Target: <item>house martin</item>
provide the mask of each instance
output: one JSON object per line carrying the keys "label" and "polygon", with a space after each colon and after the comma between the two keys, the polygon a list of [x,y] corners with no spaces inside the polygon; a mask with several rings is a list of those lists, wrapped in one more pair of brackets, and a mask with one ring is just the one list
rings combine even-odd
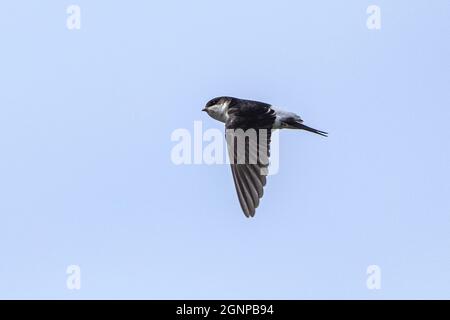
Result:
{"label": "house martin", "polygon": [[215,98],[209,101],[202,111],[207,112],[210,117],[225,124],[227,144],[233,178],[240,205],[246,217],[253,217],[263,195],[263,189],[266,184],[270,153],[270,143],[272,130],[281,129],[296,129],[305,130],[326,137],[328,133],[304,125],[301,117],[294,113],[283,111],[267,103],[224,96]]}

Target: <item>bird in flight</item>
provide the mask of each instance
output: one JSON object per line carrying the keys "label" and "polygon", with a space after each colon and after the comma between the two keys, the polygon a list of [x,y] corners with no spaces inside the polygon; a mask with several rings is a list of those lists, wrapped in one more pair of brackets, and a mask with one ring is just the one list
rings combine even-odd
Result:
{"label": "bird in flight", "polygon": [[301,117],[294,113],[280,110],[267,103],[224,96],[215,98],[209,101],[203,110],[216,120],[225,123],[227,145],[230,159],[232,174],[240,205],[246,217],[254,217],[255,209],[259,206],[259,202],[263,195],[263,189],[266,184],[270,153],[271,130],[282,129],[302,129],[326,137],[327,133],[304,125]]}

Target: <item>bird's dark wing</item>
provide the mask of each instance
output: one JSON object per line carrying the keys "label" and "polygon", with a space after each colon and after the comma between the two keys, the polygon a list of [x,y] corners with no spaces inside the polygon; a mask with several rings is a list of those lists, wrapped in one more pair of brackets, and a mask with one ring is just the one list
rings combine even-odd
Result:
{"label": "bird's dark wing", "polygon": [[271,129],[276,117],[274,111],[267,104],[251,101],[241,101],[237,104],[230,104],[228,111],[229,118],[226,123],[226,137],[230,159],[233,178],[240,204],[244,213],[248,217],[253,217],[261,199],[263,195],[263,189],[266,183],[266,177],[268,170],[270,151]]}

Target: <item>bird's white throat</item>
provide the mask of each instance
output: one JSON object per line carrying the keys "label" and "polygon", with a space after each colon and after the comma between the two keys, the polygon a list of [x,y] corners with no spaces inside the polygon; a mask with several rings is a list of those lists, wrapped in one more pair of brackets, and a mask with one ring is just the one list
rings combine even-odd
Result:
{"label": "bird's white throat", "polygon": [[209,107],[208,110],[208,114],[214,119],[224,123],[227,121],[228,117],[228,108],[230,101],[225,101],[227,102],[220,103]]}

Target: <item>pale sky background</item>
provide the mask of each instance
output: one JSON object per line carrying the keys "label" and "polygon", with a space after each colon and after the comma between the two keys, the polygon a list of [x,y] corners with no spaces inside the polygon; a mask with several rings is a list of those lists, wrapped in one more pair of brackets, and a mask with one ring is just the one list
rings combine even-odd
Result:
{"label": "pale sky background", "polygon": [[[239,1],[32,1],[3,1],[0,13],[0,298],[90,298],[187,299],[243,298],[264,299],[341,298],[345,299],[450,298],[450,4],[449,0],[423,1]],[[269,102],[300,114],[308,125],[330,132],[328,139],[304,132],[281,132],[280,172],[270,178],[255,219],[246,219],[240,210],[228,165],[175,166],[170,158],[172,130],[193,127],[194,120],[202,120],[205,129],[223,127],[200,111],[210,97],[229,95]],[[375,264],[382,268],[381,290],[373,291],[366,289],[366,267]],[[66,29],[66,7],[73,3],[81,6],[81,31]],[[66,289],[66,267],[73,264],[81,266],[81,291]],[[366,28],[366,8],[373,3],[381,7],[381,31]]]}

